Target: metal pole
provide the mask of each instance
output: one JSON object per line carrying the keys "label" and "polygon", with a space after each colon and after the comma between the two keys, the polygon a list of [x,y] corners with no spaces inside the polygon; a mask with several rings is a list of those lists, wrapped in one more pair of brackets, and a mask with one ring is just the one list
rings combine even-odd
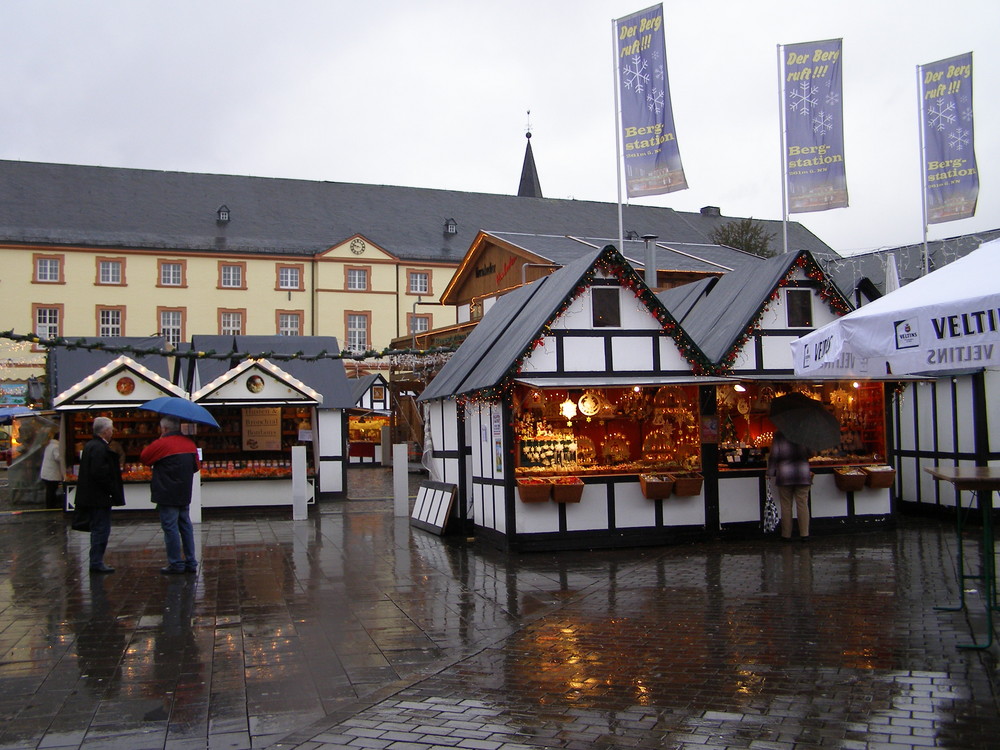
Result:
{"label": "metal pole", "polygon": [[622,172],[620,102],[618,72],[617,34],[617,19],[612,19],[612,33],[613,39],[612,43],[614,80],[614,116],[616,136],[616,155],[618,234],[618,251],[623,251],[624,232],[623,227],[622,192]]}
{"label": "metal pole", "polygon": [[779,118],[781,165],[782,235],[782,243],[783,253],[788,253],[788,231],[787,227],[788,219],[787,175],[785,106],[783,72],[783,46],[779,44],[777,48],[778,81],[779,85]]}
{"label": "metal pole", "polygon": [[926,144],[923,120],[924,115],[921,91],[922,85],[921,65],[916,66],[917,80],[918,106],[918,118],[920,153],[920,165],[922,224],[922,232],[923,246],[922,257],[923,275],[927,275],[929,271],[928,228],[928,210],[925,174],[926,154]]}
{"label": "metal pole", "polygon": [[655,245],[656,235],[647,234],[642,236],[645,244],[645,254],[644,258],[645,270],[644,278],[646,284],[650,289],[655,290],[657,285],[657,275]]}

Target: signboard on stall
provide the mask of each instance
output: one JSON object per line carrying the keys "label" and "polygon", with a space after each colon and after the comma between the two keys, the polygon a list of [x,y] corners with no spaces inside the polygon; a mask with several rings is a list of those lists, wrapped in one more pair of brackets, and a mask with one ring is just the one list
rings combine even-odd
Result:
{"label": "signboard on stall", "polygon": [[277,451],[281,449],[281,407],[249,407],[242,409],[242,450],[247,451]]}

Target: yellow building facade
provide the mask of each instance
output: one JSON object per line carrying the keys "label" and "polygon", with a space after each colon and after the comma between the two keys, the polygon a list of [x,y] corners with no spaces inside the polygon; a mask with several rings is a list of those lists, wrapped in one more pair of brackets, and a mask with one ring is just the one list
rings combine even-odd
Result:
{"label": "yellow building facade", "polygon": [[455,309],[425,306],[448,285],[457,264],[405,262],[359,234],[314,256],[286,254],[181,252],[170,249],[55,247],[0,243],[0,267],[4,301],[0,329],[49,338],[164,335],[173,344],[188,341],[193,334],[244,335],[324,335],[337,337],[342,348],[358,352],[385,349],[392,338],[455,322]]}

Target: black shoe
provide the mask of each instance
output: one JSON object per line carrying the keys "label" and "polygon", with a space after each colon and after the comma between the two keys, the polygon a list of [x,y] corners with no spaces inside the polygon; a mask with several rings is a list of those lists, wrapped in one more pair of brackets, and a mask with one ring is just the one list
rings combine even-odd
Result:
{"label": "black shoe", "polygon": [[800,537],[800,541],[803,543],[807,543],[810,541],[810,537],[808,536],[803,536],[805,537]]}
{"label": "black shoe", "polygon": [[178,575],[186,573],[184,568],[176,568],[169,566],[160,569],[160,574],[171,575]]}
{"label": "black shoe", "polygon": [[102,563],[100,566],[90,566],[90,573],[107,574],[114,573],[115,569]]}
{"label": "black shoe", "polygon": [[185,567],[184,569],[184,573],[189,574],[196,574],[197,572],[197,567]]}

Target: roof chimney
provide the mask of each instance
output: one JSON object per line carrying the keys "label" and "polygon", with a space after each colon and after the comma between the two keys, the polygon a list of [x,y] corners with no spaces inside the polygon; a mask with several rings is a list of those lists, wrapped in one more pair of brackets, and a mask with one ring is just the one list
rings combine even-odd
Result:
{"label": "roof chimney", "polygon": [[719,207],[715,206],[705,206],[700,209],[700,213],[704,216],[721,216],[721,211]]}

